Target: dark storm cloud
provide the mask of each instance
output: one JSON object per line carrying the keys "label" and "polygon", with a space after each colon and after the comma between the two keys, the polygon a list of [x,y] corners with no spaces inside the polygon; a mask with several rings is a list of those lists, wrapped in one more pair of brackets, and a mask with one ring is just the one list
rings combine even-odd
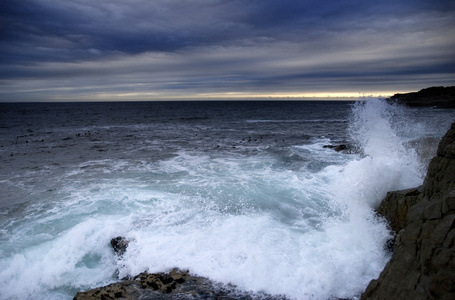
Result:
{"label": "dark storm cloud", "polygon": [[[256,1],[107,1],[24,1],[8,0],[2,4],[2,41],[6,43],[1,51],[18,59],[27,60],[37,58],[48,60],[68,59],[68,60],[89,58],[92,54],[121,52],[129,54],[135,54],[148,51],[173,51],[191,46],[229,45],[257,37],[267,37],[280,40],[303,42],[307,39],[319,39],[318,35],[340,31],[367,28],[379,18],[386,22],[397,16],[388,13],[403,13],[407,19],[411,16],[405,13],[419,14],[428,8],[427,1],[409,3],[393,1],[383,1],[373,4],[363,1]],[[445,6],[437,1],[431,9],[436,10],[447,9],[450,5]]]}
{"label": "dark storm cloud", "polygon": [[400,89],[413,88],[427,78],[427,83],[453,84],[454,62],[455,5],[453,1],[380,1],[374,2],[351,0],[346,1],[236,0],[163,0],[99,1],[77,0],[3,0],[0,12],[0,97],[5,101],[35,92],[44,96],[51,90],[56,99],[80,95],[81,91],[104,94],[114,93],[141,94],[179,90],[183,94],[203,94],[236,92],[255,93],[317,92],[353,89],[367,87],[373,90],[375,80],[377,90],[385,90],[392,81],[396,89],[400,80],[403,84]]}

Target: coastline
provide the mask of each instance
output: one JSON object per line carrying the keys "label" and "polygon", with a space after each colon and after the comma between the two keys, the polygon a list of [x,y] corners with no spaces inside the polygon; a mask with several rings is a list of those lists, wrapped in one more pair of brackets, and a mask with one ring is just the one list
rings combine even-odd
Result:
{"label": "coastline", "polygon": [[[439,143],[437,155],[431,160],[423,186],[407,190],[390,192],[381,202],[378,211],[388,222],[395,235],[395,241],[388,246],[393,249],[393,255],[377,279],[372,280],[361,296],[361,299],[389,299],[394,298],[433,299],[455,299],[455,252],[454,248],[455,224],[455,121]],[[206,278],[191,275],[190,271],[174,269],[166,273],[157,273],[151,274],[144,272],[130,278],[124,278],[110,285],[76,293],[74,300],[91,299],[170,299],[211,299],[222,297],[226,299],[257,299],[287,299],[282,296],[278,296],[250,294],[237,290],[235,286],[221,284]],[[127,248],[127,241],[126,246],[119,252],[113,247],[119,258]],[[427,106],[434,106],[432,102],[426,102]]]}
{"label": "coastline", "polygon": [[447,87],[439,86],[437,87],[431,87],[420,90],[417,92],[413,92],[401,94],[396,94],[386,99],[390,102],[394,102],[405,105],[411,107],[421,107],[428,106],[438,108],[455,108],[455,86],[449,86]]}
{"label": "coastline", "polygon": [[403,191],[390,192],[382,202],[379,211],[388,221],[396,235],[392,258],[381,273],[378,279],[372,280],[360,299],[455,299],[455,247],[454,243],[455,235],[455,121],[439,143],[437,154],[430,162],[426,178],[422,187]]}
{"label": "coastline", "polygon": [[[361,296],[361,299],[451,299],[455,298],[455,176],[455,121],[439,143],[437,155],[431,160],[423,186],[402,191],[389,192],[378,209],[378,213],[386,218],[396,235],[392,257],[377,279],[372,280]],[[132,278],[127,278],[115,283],[76,294],[73,300],[114,299],[174,299],[213,299],[221,297],[228,299],[247,299],[254,299],[259,296],[263,299],[286,299],[282,296],[252,295],[239,291],[233,286],[222,285],[206,278],[192,275],[187,271],[174,269],[167,273],[150,274],[143,272]],[[119,257],[127,250],[128,242],[121,239],[115,238],[121,241],[122,247],[111,243],[112,247]]]}

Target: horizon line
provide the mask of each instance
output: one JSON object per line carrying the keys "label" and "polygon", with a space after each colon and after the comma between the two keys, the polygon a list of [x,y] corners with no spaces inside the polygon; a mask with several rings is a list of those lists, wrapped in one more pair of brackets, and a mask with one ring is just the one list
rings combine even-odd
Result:
{"label": "horizon line", "polygon": [[374,98],[388,98],[397,93],[408,93],[406,92],[392,92],[394,93],[374,94],[369,94],[335,93],[325,93],[325,96],[319,95],[247,95],[202,95],[182,96],[174,95],[170,96],[162,95],[154,95],[154,97],[141,97],[141,92],[135,95],[115,94],[105,95],[107,94],[79,97],[59,97],[46,99],[40,98],[35,100],[27,99],[22,100],[16,99],[8,100],[4,101],[0,100],[0,103],[54,103],[77,102],[155,102],[178,101],[268,101],[266,100],[275,101],[359,101]]}

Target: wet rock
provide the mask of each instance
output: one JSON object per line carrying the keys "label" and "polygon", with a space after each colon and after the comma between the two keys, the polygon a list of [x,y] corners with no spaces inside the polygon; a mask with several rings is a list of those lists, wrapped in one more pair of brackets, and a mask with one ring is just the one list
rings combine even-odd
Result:
{"label": "wet rock", "polygon": [[398,191],[388,192],[386,197],[381,203],[377,210],[377,213],[383,216],[388,222],[391,228],[396,234],[407,225],[407,220],[406,216],[410,207],[417,203],[419,201],[422,189],[421,187]]}
{"label": "wet rock", "polygon": [[342,151],[346,151],[350,150],[350,146],[345,144],[339,144],[337,145],[324,145],[323,148],[328,148],[333,149],[338,152]]}
{"label": "wet rock", "polygon": [[127,291],[122,283],[115,283],[102,288],[96,289],[85,292],[81,292],[77,293],[73,300],[80,300],[107,299],[126,299],[130,300],[134,298],[129,297]]}
{"label": "wet rock", "polygon": [[120,256],[122,256],[125,252],[128,246],[129,242],[127,239],[121,236],[119,236],[110,240],[112,241],[110,242],[111,246],[116,254]]}
{"label": "wet rock", "polygon": [[344,144],[340,144],[342,145],[336,145],[334,149],[336,149],[334,150],[338,152],[340,151],[349,149],[348,148],[348,146]]}
{"label": "wet rock", "polygon": [[[360,299],[455,299],[455,122],[450,129],[442,139],[438,147],[437,156],[431,160],[422,189],[402,191],[395,194],[396,204],[389,198],[383,207],[390,207],[385,211],[395,216],[390,220],[395,220],[395,227],[398,232],[392,257],[377,280],[372,280]],[[407,210],[404,218],[402,214]],[[413,205],[414,200],[418,200]]]}
{"label": "wet rock", "polygon": [[151,274],[146,272],[141,273],[134,277],[117,283],[83,292],[78,292],[73,300],[117,299],[226,299],[224,300],[233,299],[286,299],[281,296],[271,296],[262,294],[254,296],[244,292],[237,290],[234,286],[218,284],[206,278],[192,275],[187,271],[183,271],[178,269],[174,269],[167,273],[155,273]]}

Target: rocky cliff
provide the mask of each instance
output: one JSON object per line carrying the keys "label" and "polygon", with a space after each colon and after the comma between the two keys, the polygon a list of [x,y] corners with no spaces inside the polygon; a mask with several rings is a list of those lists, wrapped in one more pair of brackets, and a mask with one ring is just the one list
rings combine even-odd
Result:
{"label": "rocky cliff", "polygon": [[454,243],[455,235],[455,122],[450,129],[442,139],[439,145],[436,157],[431,160],[426,178],[422,187],[408,190],[389,193],[378,210],[389,222],[392,228],[397,234],[392,257],[377,280],[372,280],[360,299],[455,299],[455,247]]}
{"label": "rocky cliff", "polygon": [[420,90],[421,91],[402,94],[396,94],[387,99],[392,102],[397,102],[409,106],[432,106],[440,108],[455,108],[455,86],[447,87],[439,86],[441,87],[432,87]]}

